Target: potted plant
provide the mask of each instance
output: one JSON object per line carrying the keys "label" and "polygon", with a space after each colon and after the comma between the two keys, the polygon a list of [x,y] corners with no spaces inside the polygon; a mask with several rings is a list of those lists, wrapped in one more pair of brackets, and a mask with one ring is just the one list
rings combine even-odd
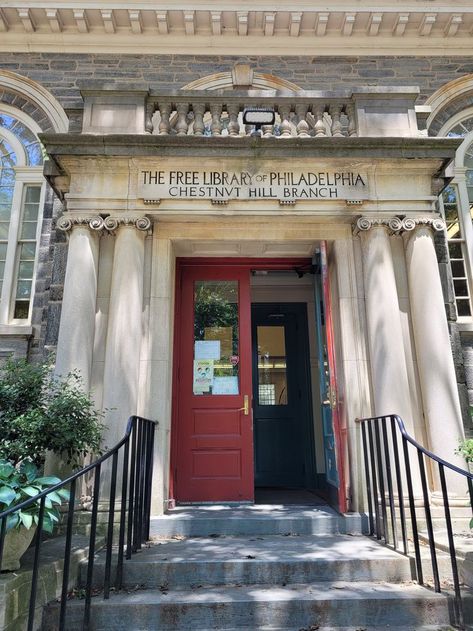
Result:
{"label": "potted plant", "polygon": [[[0,459],[0,513],[10,508],[20,504],[51,486],[60,482],[59,478],[40,476],[37,466],[30,460],[25,460],[15,466],[7,460]],[[33,538],[37,527],[40,507],[41,502],[37,501],[24,509],[20,509],[7,517],[6,533],[1,571],[19,569],[21,556],[25,553]],[[45,503],[42,528],[48,533],[52,533],[55,525],[59,520],[59,505],[69,498],[69,492],[64,488],[50,493],[46,498]]]}

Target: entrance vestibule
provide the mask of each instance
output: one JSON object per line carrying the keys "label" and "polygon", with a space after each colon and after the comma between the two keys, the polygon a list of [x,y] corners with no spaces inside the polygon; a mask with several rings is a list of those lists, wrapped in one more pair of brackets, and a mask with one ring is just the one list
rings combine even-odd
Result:
{"label": "entrance vestibule", "polygon": [[178,259],[177,272],[175,359],[178,377],[174,385],[173,431],[177,432],[171,468],[173,499],[179,503],[228,502],[252,502],[261,501],[279,491],[280,497],[315,492],[338,504],[337,493],[338,477],[330,479],[326,472],[335,464],[333,430],[331,444],[326,441],[327,422],[322,411],[326,385],[323,374],[329,373],[326,350],[320,347],[323,335],[320,311],[322,300],[311,259],[252,259]]}

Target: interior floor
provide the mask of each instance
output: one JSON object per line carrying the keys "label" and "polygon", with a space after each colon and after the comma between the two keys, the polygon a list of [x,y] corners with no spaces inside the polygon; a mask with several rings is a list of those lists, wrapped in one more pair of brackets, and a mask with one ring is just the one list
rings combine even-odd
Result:
{"label": "interior floor", "polygon": [[320,506],[328,504],[324,499],[320,497],[314,492],[304,489],[292,489],[268,487],[257,487],[255,490],[255,504],[266,504],[292,505],[307,506]]}

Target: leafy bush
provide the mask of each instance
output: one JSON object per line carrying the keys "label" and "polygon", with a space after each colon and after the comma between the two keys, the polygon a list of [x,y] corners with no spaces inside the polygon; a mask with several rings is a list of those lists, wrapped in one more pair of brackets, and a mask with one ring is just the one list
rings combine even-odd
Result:
{"label": "leafy bush", "polygon": [[[473,463],[473,438],[468,438],[470,439],[465,439],[461,440],[458,447],[455,451],[456,454],[463,456],[463,457],[467,463]],[[469,523],[470,529],[473,529],[473,517]]]}
{"label": "leafy bush", "polygon": [[100,444],[103,428],[103,413],[96,410],[88,394],[84,392],[80,376],[73,372],[63,378],[53,377],[50,363],[32,364],[24,360],[8,360],[0,370],[0,457],[17,464],[27,458],[40,467],[43,464],[48,450],[63,455],[68,463],[79,467],[81,458],[88,453],[101,453]]}
{"label": "leafy bush", "polygon": [[459,447],[455,451],[456,454],[463,456],[466,462],[469,463],[473,462],[473,438],[465,439],[459,442]]}
{"label": "leafy bush", "polygon": [[[40,477],[37,466],[29,460],[24,460],[16,467],[8,461],[0,459],[0,513],[11,507],[15,506],[38,494],[47,488],[61,482],[57,477]],[[54,526],[59,520],[58,506],[65,500],[69,500],[69,493],[65,488],[50,493],[45,499],[43,522],[43,527],[46,532],[52,533]],[[7,521],[7,531],[17,527],[25,526],[29,530],[35,523],[37,526],[40,507],[40,500],[35,503],[8,516]]]}

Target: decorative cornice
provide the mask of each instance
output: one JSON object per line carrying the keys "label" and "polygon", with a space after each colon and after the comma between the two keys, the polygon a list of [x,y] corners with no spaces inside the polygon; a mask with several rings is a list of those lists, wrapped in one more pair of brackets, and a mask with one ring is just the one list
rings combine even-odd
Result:
{"label": "decorative cornice", "polygon": [[105,231],[113,235],[120,226],[129,226],[149,234],[152,230],[152,224],[150,220],[147,216],[138,217],[126,216],[109,216],[105,218],[98,216],[82,216],[70,215],[66,213],[61,216],[57,221],[56,227],[60,230],[67,233],[75,226],[80,226],[87,227],[92,230],[101,233]]}
{"label": "decorative cornice", "polygon": [[360,216],[353,225],[353,233],[355,236],[363,232],[366,232],[375,227],[385,226],[391,235],[414,231],[418,226],[427,226],[436,231],[443,231],[445,228],[445,222],[439,217],[406,217],[402,218],[397,216],[389,218],[373,218],[365,216]]}
{"label": "decorative cornice", "polygon": [[229,0],[210,3],[199,0],[191,5],[181,2],[167,3],[145,0],[116,3],[112,0],[77,2],[71,7],[63,0],[7,0],[0,9],[0,50],[19,52],[39,51],[58,52],[120,52],[178,54],[208,53],[209,43],[214,54],[277,54],[320,55],[346,54],[371,55],[375,45],[377,55],[405,54],[424,55],[463,55],[471,42],[473,11],[470,0],[456,0],[455,6],[440,0],[421,0],[397,6],[391,0],[378,0],[375,9],[369,0],[332,0],[329,7],[316,5],[308,0],[300,0],[288,10],[287,3],[263,0],[251,7],[237,7]]}

